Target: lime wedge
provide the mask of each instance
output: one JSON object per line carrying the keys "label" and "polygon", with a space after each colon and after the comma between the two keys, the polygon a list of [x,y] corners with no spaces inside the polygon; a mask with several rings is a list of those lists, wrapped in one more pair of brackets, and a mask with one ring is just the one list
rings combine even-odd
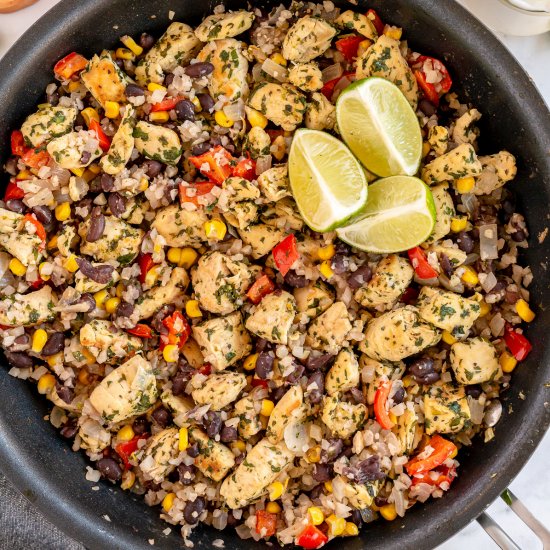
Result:
{"label": "lime wedge", "polygon": [[435,206],[430,189],[418,178],[406,176],[394,176],[378,180],[369,186],[369,194],[367,203],[363,211],[350,225],[337,229],[337,233],[340,239],[361,250],[378,253],[387,253],[403,251],[414,247],[425,241],[433,231],[436,218]]}
{"label": "lime wedge", "polygon": [[367,183],[365,174],[361,165],[344,143],[325,132],[300,128],[295,134],[289,155],[288,166],[291,189],[299,210],[306,224],[312,229],[319,232],[329,231],[343,224],[363,208],[367,199]]}
{"label": "lime wedge", "polygon": [[345,142],[367,169],[382,177],[404,174],[412,176],[418,172],[422,150],[422,139],[419,124],[415,113],[405,97],[396,85],[382,78],[372,77],[357,81],[344,90],[337,100],[336,109],[338,127]]}

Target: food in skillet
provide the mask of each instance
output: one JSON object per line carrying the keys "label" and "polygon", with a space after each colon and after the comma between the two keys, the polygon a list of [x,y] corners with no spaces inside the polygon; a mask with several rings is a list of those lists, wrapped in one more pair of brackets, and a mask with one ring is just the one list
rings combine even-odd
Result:
{"label": "food in skillet", "polygon": [[[216,10],[195,29],[174,21],[161,38],[124,36],[120,47],[85,58],[73,52],[58,62],[44,102],[12,134],[12,156],[4,167],[9,180],[0,211],[0,316],[2,344],[13,375],[37,381],[37,389],[54,404],[49,420],[93,461],[87,479],[104,478],[140,495],[188,540],[194,525],[203,522],[220,529],[235,526],[239,535],[316,549],[334,537],[357,535],[363,526],[381,517],[391,522],[418,501],[442,497],[460,471],[457,453],[462,446],[490,440],[503,409],[498,395],[510,386],[510,374],[532,349],[520,325],[535,318],[528,304],[531,271],[517,264],[520,249],[527,246],[528,231],[507,184],[517,173],[512,153],[477,151],[479,110],[458,100],[443,62],[410,49],[399,28],[383,23],[376,13],[343,12],[326,2],[279,7],[270,13]],[[382,117],[382,100],[389,100],[390,117]],[[409,121],[396,134],[394,121]]]}

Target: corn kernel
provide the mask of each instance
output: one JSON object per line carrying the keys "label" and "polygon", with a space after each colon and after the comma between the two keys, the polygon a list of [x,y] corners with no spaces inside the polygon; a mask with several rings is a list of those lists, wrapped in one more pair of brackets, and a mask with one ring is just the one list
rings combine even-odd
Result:
{"label": "corn kernel", "polygon": [[243,368],[248,371],[252,371],[255,370],[256,363],[259,355],[258,352],[247,357],[243,363]]}
{"label": "corn kernel", "polygon": [[319,445],[312,447],[306,451],[305,456],[306,460],[310,463],[317,463],[320,461],[321,455],[321,448]]}
{"label": "corn kernel", "polygon": [[308,508],[307,512],[310,520],[313,525],[320,525],[324,522],[325,518],[324,519],[324,514],[321,508],[316,506],[313,506]]}
{"label": "corn kernel", "polygon": [[425,158],[429,153],[431,149],[430,143],[426,141],[424,141],[422,147],[422,158]]}
{"label": "corn kernel", "polygon": [[165,111],[160,111],[158,112],[154,112],[150,113],[149,117],[152,122],[166,123],[170,119],[169,112]]}
{"label": "corn kernel", "polygon": [[338,517],[332,514],[326,518],[326,522],[329,526],[330,534],[335,537],[343,534],[345,530],[346,526],[346,519]]}
{"label": "corn kernel", "polygon": [[88,170],[92,172],[93,174],[97,175],[101,172],[101,168],[98,164],[94,163],[93,163],[88,166]]}
{"label": "corn kernel", "polygon": [[23,170],[19,172],[16,177],[16,180],[20,181],[24,180],[28,180],[33,178],[33,174],[27,170]]}
{"label": "corn kernel", "polygon": [[324,482],[324,487],[328,494],[333,492],[332,481],[329,480]]}
{"label": "corn kernel", "polygon": [[96,303],[96,307],[98,308],[102,308],[108,296],[108,291],[104,289],[100,291],[99,291],[94,294],[94,299]]}
{"label": "corn kernel", "polygon": [[122,298],[122,296],[125,291],[125,287],[123,283],[121,281],[116,287],[115,293],[118,298]]}
{"label": "corn kernel", "polygon": [[162,507],[165,512],[168,513],[172,507],[173,506],[176,495],[175,493],[168,493],[164,498],[162,502]]}
{"label": "corn kernel", "polygon": [[179,265],[181,260],[181,255],[182,249],[173,247],[168,249],[167,256],[168,261],[174,264]]}
{"label": "corn kernel", "polygon": [[58,353],[48,357],[47,360],[48,365],[53,368],[62,364],[64,360],[64,355],[62,351]]}
{"label": "corn kernel", "polygon": [[480,317],[483,317],[487,315],[491,310],[491,306],[488,304],[483,300],[482,300],[479,305],[480,305]]}
{"label": "corn kernel", "polygon": [[190,269],[194,264],[198,258],[198,254],[196,250],[190,247],[186,247],[181,249],[181,255],[179,260],[178,265],[186,269]]}
{"label": "corn kernel", "polygon": [[392,503],[380,507],[380,513],[384,519],[388,521],[392,521],[396,519],[397,515],[396,509],[394,504]]}
{"label": "corn kernel", "polygon": [[179,354],[179,350],[178,346],[173,344],[168,344],[170,345],[165,346],[163,350],[163,357],[165,361],[169,363],[176,362],[178,359]]}
{"label": "corn kernel", "polygon": [[115,55],[118,59],[129,60],[133,60],[135,57],[132,51],[126,48],[118,48],[115,53]]}
{"label": "corn kernel", "polygon": [[223,240],[226,234],[227,228],[225,223],[219,219],[214,219],[210,221],[205,222],[204,227],[206,235],[208,240]]}
{"label": "corn kernel", "polygon": [[215,120],[218,125],[222,127],[228,128],[234,125],[234,121],[227,116],[223,110],[220,110],[215,112],[214,117]]}
{"label": "corn kernel", "polygon": [[83,177],[83,176],[85,172],[85,168],[73,168],[69,170],[76,176],[79,177]]}
{"label": "corn kernel", "polygon": [[58,235],[57,237],[57,235],[51,238],[47,245],[48,250],[52,250],[56,248],[57,248]]}
{"label": "corn kernel", "polygon": [[263,399],[262,401],[261,408],[261,412],[260,410],[261,415],[268,417],[270,416],[275,406],[273,401],[267,399]]}
{"label": "corn kernel", "polygon": [[359,44],[357,53],[357,57],[361,57],[372,44],[373,43],[372,41],[368,39],[363,39]]}
{"label": "corn kernel", "polygon": [[383,34],[388,37],[392,38],[395,40],[400,40],[402,35],[402,29],[397,27],[389,27],[387,26],[384,30]]}
{"label": "corn kernel", "polygon": [[55,386],[56,380],[53,375],[48,373],[41,376],[38,382],[37,387],[39,393],[44,395],[50,392]]}
{"label": "corn kernel", "polygon": [[91,121],[94,121],[99,122],[100,120],[99,114],[98,114],[97,110],[91,107],[87,107],[81,111],[81,114],[84,119],[85,123],[89,128]]}
{"label": "corn kernel", "polygon": [[136,477],[134,472],[131,470],[127,470],[123,472],[122,477],[121,487],[124,491],[129,489],[134,485]]}
{"label": "corn kernel", "polygon": [[442,334],[442,340],[449,345],[451,345],[458,341],[457,340],[453,335],[452,333],[446,330],[444,330]]}
{"label": "corn kernel", "polygon": [[150,92],[161,91],[165,91],[168,89],[164,86],[156,83],[150,82],[147,87]]}
{"label": "corn kernel", "polygon": [[335,248],[333,244],[323,247],[319,248],[317,252],[317,254],[320,260],[330,260],[335,254]]}
{"label": "corn kernel", "polygon": [[93,171],[88,168],[88,169],[85,170],[82,176],[83,179],[88,183],[95,179],[96,175]]}
{"label": "corn kernel", "polygon": [[126,35],[121,38],[121,42],[130,50],[137,56],[141,55],[143,52],[143,48],[136,43],[133,38],[127,35]]}
{"label": "corn kernel", "polygon": [[244,453],[246,450],[246,446],[245,442],[241,440],[238,440],[234,442],[233,445],[236,449],[240,451],[240,453]]}
{"label": "corn kernel", "polygon": [[188,430],[186,427],[182,427],[179,431],[179,438],[178,447],[179,451],[184,451],[188,448],[189,444]]}
{"label": "corn kernel", "polygon": [[96,360],[94,356],[90,351],[85,348],[82,348],[81,352],[82,354],[85,358],[87,364],[89,365],[93,364],[97,361]]}
{"label": "corn kernel", "polygon": [[34,333],[32,339],[32,351],[36,353],[40,353],[44,347],[48,339],[48,336],[46,331],[42,329],[37,329]]}
{"label": "corn kernel", "polygon": [[80,87],[80,82],[78,81],[72,81],[68,84],[67,88],[69,92],[76,92]]}
{"label": "corn kernel", "polygon": [[330,279],[333,275],[334,273],[331,267],[331,262],[327,260],[323,261],[319,267],[319,269],[321,273],[326,279]]}
{"label": "corn kernel", "polygon": [[114,119],[118,117],[120,113],[120,104],[114,101],[106,101],[105,104],[105,115],[107,118]]}
{"label": "corn kernel", "polygon": [[395,414],[394,413],[390,411],[388,414],[390,420],[393,424],[397,424],[397,418]]}
{"label": "corn kernel", "polygon": [[524,321],[529,323],[533,321],[535,317],[535,313],[531,310],[528,303],[523,299],[519,299],[515,305],[516,310],[520,318]]}
{"label": "corn kernel", "polygon": [[252,127],[259,127],[263,129],[267,126],[268,120],[262,113],[252,108],[247,108],[247,117],[249,122]]}
{"label": "corn kernel", "polygon": [[186,303],[185,307],[186,313],[190,318],[197,318],[202,317],[202,313],[199,306],[199,302],[196,300],[190,300]]}
{"label": "corn kernel", "polygon": [[268,488],[269,496],[270,501],[274,501],[279,499],[282,495],[285,489],[285,488],[282,482],[277,481],[272,483],[271,483]]}
{"label": "corn kernel", "polygon": [[359,533],[359,529],[357,525],[355,523],[351,522],[346,522],[346,526],[342,536],[357,536]]}
{"label": "corn kernel", "polygon": [[449,457],[449,458],[453,459],[456,458],[456,457],[458,453],[458,447],[455,446]]}
{"label": "corn kernel", "polygon": [[70,205],[68,202],[66,202],[59,205],[55,208],[55,216],[58,221],[65,221],[69,218],[71,214],[71,210]]}
{"label": "corn kernel", "polygon": [[283,56],[281,53],[277,52],[277,53],[270,55],[270,59],[276,63],[282,66],[287,66],[287,61]]}
{"label": "corn kernel", "polygon": [[149,182],[147,178],[146,177],[142,177],[140,181],[139,189],[138,187],[139,192],[143,192],[147,190],[149,186]]}
{"label": "corn kernel", "polygon": [[158,266],[153,267],[147,271],[145,278],[145,284],[150,287],[152,287],[157,283],[159,276],[159,270]]}
{"label": "corn kernel", "polygon": [[276,502],[268,502],[265,509],[268,513],[277,514],[281,512],[281,506]]}
{"label": "corn kernel", "polygon": [[12,258],[9,263],[9,268],[12,273],[16,276],[20,277],[24,276],[27,270],[25,266],[21,263],[21,261],[16,258]]}
{"label": "corn kernel", "polygon": [[88,370],[84,368],[83,368],[79,371],[78,376],[78,381],[83,385],[88,385],[90,382],[90,374]]}
{"label": "corn kernel", "polygon": [[499,357],[499,363],[504,373],[511,373],[515,368],[518,362],[515,357],[505,350]]}
{"label": "corn kernel", "polygon": [[462,281],[467,285],[470,286],[474,286],[478,284],[479,283],[479,279],[477,274],[475,270],[469,266],[465,266],[464,268],[464,272],[461,277]]}
{"label": "corn kernel", "polygon": [[471,193],[474,188],[475,184],[475,179],[471,176],[469,177],[460,178],[455,182],[457,193],[462,194]]}
{"label": "corn kernel", "polygon": [[467,218],[465,217],[460,217],[458,218],[452,218],[451,223],[451,231],[455,232],[457,233],[465,230],[467,226],[468,222]]}
{"label": "corn kernel", "polygon": [[191,101],[193,103],[196,112],[201,112],[202,110],[202,106],[199,99],[195,96],[196,97],[193,97]]}
{"label": "corn kernel", "polygon": [[66,270],[72,273],[75,273],[79,268],[78,264],[76,260],[76,256],[74,254],[70,254],[72,255],[65,261],[64,266]]}
{"label": "corn kernel", "polygon": [[120,429],[117,434],[117,438],[118,440],[127,442],[133,439],[135,434],[133,429],[131,425],[127,424]]}
{"label": "corn kernel", "polygon": [[403,385],[406,388],[410,387],[416,383],[414,379],[411,375],[407,375],[402,379]]}
{"label": "corn kernel", "polygon": [[115,312],[119,305],[121,301],[121,299],[117,297],[113,297],[108,299],[105,303],[105,310],[110,314],[116,313]]}

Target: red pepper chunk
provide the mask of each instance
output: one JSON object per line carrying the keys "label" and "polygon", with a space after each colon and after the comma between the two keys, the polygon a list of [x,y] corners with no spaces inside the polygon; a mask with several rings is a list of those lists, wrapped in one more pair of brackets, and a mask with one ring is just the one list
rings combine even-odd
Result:
{"label": "red pepper chunk", "polygon": [[[449,468],[444,465],[429,472],[420,473],[413,476],[412,481],[413,485],[417,485],[421,483],[425,483],[429,485],[440,487],[443,483],[447,483],[450,485],[457,475],[455,467]],[[432,475],[434,473],[437,475]]]}
{"label": "red pepper chunk", "polygon": [[409,476],[412,476],[433,470],[442,464],[456,452],[457,448],[455,444],[437,434],[432,436],[428,443],[428,445],[434,449],[431,455],[426,458],[419,458],[417,456],[410,460],[405,466]]}
{"label": "red pepper chunk", "polygon": [[506,324],[504,338],[506,345],[516,360],[523,361],[532,350],[532,345],[526,337],[514,330],[511,326]]}
{"label": "red pepper chunk", "polygon": [[166,98],[160,102],[153,104],[151,108],[151,112],[169,111],[175,108],[177,104],[186,98],[182,96],[177,96],[175,97]]}
{"label": "red pepper chunk", "polygon": [[420,88],[421,88],[426,98],[435,106],[439,106],[439,95],[436,90],[434,85],[427,82],[425,74],[421,71],[415,69],[414,75]]}
{"label": "red pepper chunk", "polygon": [[38,169],[42,167],[47,165],[50,161],[50,157],[49,153],[45,150],[41,148],[33,149],[35,148],[31,148],[21,156],[21,160],[28,166],[32,168]]}
{"label": "red pepper chunk", "polygon": [[174,336],[176,339],[175,343],[181,348],[187,341],[191,333],[191,329],[187,320],[180,311],[175,311],[173,314],[163,319],[162,323],[168,330],[170,336]]}
{"label": "red pepper chunk", "polygon": [[104,132],[100,124],[97,120],[91,119],[89,125],[89,129],[95,133],[99,142],[101,149],[106,152],[109,150],[111,143],[111,139]]}
{"label": "red pepper chunk", "polygon": [[47,236],[45,229],[41,222],[40,222],[31,214],[26,214],[24,217],[24,222],[28,222],[34,225],[36,232],[37,236],[41,239],[43,244],[45,244]]}
{"label": "red pepper chunk", "polygon": [[359,45],[366,38],[359,36],[355,35],[351,35],[342,38],[336,41],[335,44],[336,49],[342,53],[346,60],[350,62],[357,57]]}
{"label": "red pepper chunk", "polygon": [[186,203],[191,203],[198,207],[203,206],[199,204],[198,197],[205,195],[211,192],[212,190],[217,184],[212,182],[200,182],[184,186],[183,184],[179,184],[179,196],[181,204]]}
{"label": "red pepper chunk", "polygon": [[232,174],[232,168],[235,163],[234,157],[222,146],[218,146],[198,156],[190,157],[189,160],[205,177],[218,184],[222,183]]}
{"label": "red pepper chunk", "polygon": [[289,235],[273,248],[272,253],[275,263],[278,269],[283,276],[287,274],[293,264],[300,256],[297,248],[297,244],[295,234]]}
{"label": "red pepper chunk", "polygon": [[126,329],[126,332],[132,335],[142,338],[148,339],[152,337],[152,329],[148,325],[142,324],[137,324],[134,328]]}
{"label": "red pepper chunk", "polygon": [[270,513],[263,510],[256,511],[256,532],[266,538],[271,536],[275,534],[276,530],[277,517],[276,514]]}
{"label": "red pepper chunk", "polygon": [[268,387],[268,381],[266,380],[254,377],[251,382],[251,386],[254,387],[260,386],[267,389]]}
{"label": "red pepper chunk", "polygon": [[322,86],[321,93],[329,100],[331,100],[336,86],[341,79],[345,77],[354,77],[356,72],[348,72],[341,75],[341,76],[327,82]]}
{"label": "red pepper chunk", "polygon": [[262,299],[265,295],[272,293],[275,289],[275,285],[267,275],[263,274],[262,276],[257,279],[249,289],[246,295],[253,304],[258,304]]}
{"label": "red pepper chunk", "polygon": [[319,529],[315,526],[310,524],[305,528],[297,538],[296,544],[307,550],[314,550],[321,547],[328,541],[328,537]]}
{"label": "red pepper chunk", "polygon": [[198,368],[199,373],[205,376],[209,376],[210,375],[212,371],[212,367],[210,363],[204,363],[202,367],[199,370]]}
{"label": "red pepper chunk", "polygon": [[15,180],[10,180],[7,186],[6,191],[4,197],[4,202],[14,199],[22,199],[25,194],[23,190],[19,188]]}
{"label": "red pepper chunk", "polygon": [[383,22],[377,13],[374,9],[369,9],[366,14],[366,15],[373,24],[378,34],[378,35],[382,35],[384,30],[384,24]]}
{"label": "red pepper chunk", "polygon": [[155,264],[150,253],[145,254],[141,254],[138,259],[138,264],[140,268],[140,272],[139,279],[142,284],[144,284],[147,273]]}
{"label": "red pepper chunk", "polygon": [[17,156],[21,156],[26,153],[29,149],[26,144],[22,132],[19,130],[14,130],[11,134],[11,151],[13,155]]}
{"label": "red pepper chunk", "polygon": [[54,73],[60,78],[64,80],[70,79],[72,75],[83,70],[86,66],[88,62],[86,58],[75,52],[72,52],[57,62],[54,68]]}
{"label": "red pepper chunk", "polygon": [[130,463],[130,458],[133,453],[138,449],[138,443],[141,439],[145,439],[149,436],[141,434],[143,435],[138,435],[129,441],[118,444],[115,448],[115,450],[122,460],[126,469],[130,469],[132,466]]}
{"label": "red pepper chunk", "polygon": [[387,381],[381,383],[375,394],[374,401],[374,410],[376,419],[382,428],[389,430],[393,428],[394,424],[390,419],[386,405],[388,400],[391,389],[391,382]]}
{"label": "red pepper chunk", "polygon": [[250,181],[256,178],[256,163],[253,159],[247,158],[238,162],[236,166],[233,168],[232,175],[234,176],[243,178]]}
{"label": "red pepper chunk", "polygon": [[417,276],[421,279],[429,279],[437,277],[438,275],[437,271],[430,265],[424,252],[420,247],[416,247],[409,250],[408,253],[409,258]]}

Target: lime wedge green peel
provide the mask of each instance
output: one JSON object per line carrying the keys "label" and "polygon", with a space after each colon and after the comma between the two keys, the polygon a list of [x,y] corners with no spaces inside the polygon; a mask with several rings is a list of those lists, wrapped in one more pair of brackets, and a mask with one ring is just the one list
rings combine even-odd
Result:
{"label": "lime wedge green peel", "polygon": [[436,217],[435,207],[431,191],[420,179],[408,176],[394,176],[378,180],[369,186],[369,196],[365,207],[361,214],[347,226],[337,229],[338,237],[352,246],[362,250],[377,253],[388,253],[404,251],[419,245],[427,239],[434,229]]}
{"label": "lime wedge green peel", "polygon": [[288,167],[291,189],[299,210],[306,224],[312,229],[319,232],[326,232],[344,224],[364,207],[367,200],[367,183],[365,174],[361,165],[344,143],[325,132],[300,128],[295,134],[289,155]]}
{"label": "lime wedge green peel", "polygon": [[337,101],[336,107],[337,123],[343,139],[351,150],[367,169],[381,177],[397,175],[415,175],[419,168],[422,150],[422,138],[416,114],[399,88],[387,80],[375,77],[358,80],[342,92]]}

